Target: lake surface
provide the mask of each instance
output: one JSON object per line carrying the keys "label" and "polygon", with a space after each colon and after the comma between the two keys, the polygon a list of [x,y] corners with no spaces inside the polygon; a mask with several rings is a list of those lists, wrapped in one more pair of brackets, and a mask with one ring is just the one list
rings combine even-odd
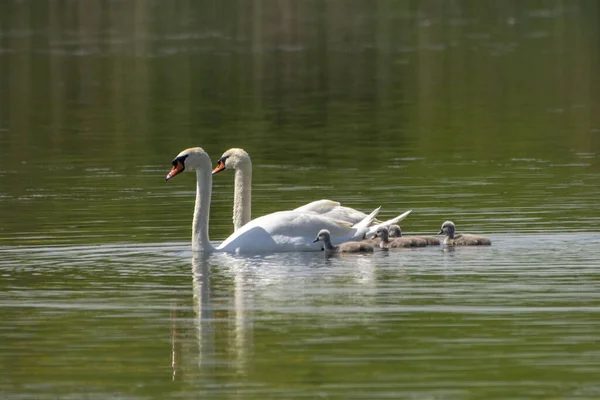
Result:
{"label": "lake surface", "polygon": [[[596,1],[452,2],[423,1],[133,2],[40,2],[0,1],[0,396],[7,399],[342,398],[462,399],[467,398],[599,398],[600,394],[600,97],[600,7]],[[405,232],[434,234],[450,218],[460,231],[486,234],[494,243],[488,248],[382,250],[370,255],[278,254],[252,257],[192,254],[189,241],[195,189],[191,173],[164,183],[172,159],[182,148],[202,146],[215,161],[231,146],[248,150],[254,165],[253,216],[295,207],[326,197],[368,212],[382,204],[380,217],[389,218],[411,208],[414,212],[402,223]],[[233,174],[225,171],[214,178],[210,234],[216,243],[231,233]]]}

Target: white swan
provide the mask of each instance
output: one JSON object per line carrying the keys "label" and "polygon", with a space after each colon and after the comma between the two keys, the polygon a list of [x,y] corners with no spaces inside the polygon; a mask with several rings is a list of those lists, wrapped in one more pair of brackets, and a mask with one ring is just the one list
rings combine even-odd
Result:
{"label": "white swan", "polygon": [[[247,152],[240,148],[231,148],[222,155],[213,171],[213,175],[224,170],[235,170],[234,189],[234,198],[233,215],[234,231],[236,231],[251,220],[251,206],[252,164],[251,159]],[[294,211],[312,212],[321,215],[355,224],[365,219],[367,214],[349,207],[342,206],[339,202],[324,199],[315,201],[294,209]]]}
{"label": "white swan", "polygon": [[333,241],[340,243],[352,240],[359,240],[366,234],[372,234],[381,226],[386,226],[395,223],[407,216],[408,212],[393,219],[372,227],[368,227],[378,213],[378,208],[357,224],[353,225],[347,222],[325,217],[316,213],[297,211],[285,211],[269,214],[251,221],[235,232],[224,241],[215,249],[210,242],[208,232],[211,195],[212,187],[211,161],[208,155],[201,147],[187,149],[178,154],[172,162],[173,167],[167,176],[167,180],[185,170],[196,173],[197,181],[196,200],[193,220],[192,239],[192,251],[215,251],[245,253],[265,253],[295,251],[321,251],[321,245],[313,243],[314,234],[322,229],[330,230]]}

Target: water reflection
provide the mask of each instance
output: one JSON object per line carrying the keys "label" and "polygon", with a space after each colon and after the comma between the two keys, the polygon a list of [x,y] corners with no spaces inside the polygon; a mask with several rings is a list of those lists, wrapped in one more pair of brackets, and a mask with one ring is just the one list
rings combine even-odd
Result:
{"label": "water reflection", "polygon": [[198,354],[199,352],[198,365],[201,368],[209,368],[213,366],[215,362],[215,312],[211,301],[210,278],[209,256],[204,254],[195,254],[192,259],[193,295],[193,307],[195,314],[196,331],[198,343]]}
{"label": "water reflection", "polygon": [[[362,307],[372,306],[377,285],[377,260],[371,256],[357,255],[330,258],[323,253],[311,254],[297,253],[250,257],[243,257],[227,254],[199,254],[192,255],[194,327],[198,351],[197,366],[201,374],[210,374],[225,366],[238,376],[246,376],[254,351],[254,331],[257,311],[263,315],[272,313],[279,314],[295,310],[301,313],[310,312],[311,306],[297,308],[298,302],[308,300],[307,294],[316,290],[314,300],[325,294],[318,289],[338,280],[354,282],[354,302],[360,303]],[[260,292],[260,306],[256,304],[256,293]],[[173,360],[180,360],[179,356],[174,356]]]}
{"label": "water reflection", "polygon": [[[198,365],[200,370],[213,369],[218,362],[215,346],[216,324],[225,322],[226,332],[229,337],[227,343],[227,352],[233,355],[231,364],[238,375],[244,375],[247,363],[248,355],[252,350],[253,319],[251,314],[253,309],[253,283],[252,268],[257,266],[255,261],[223,254],[194,254],[192,259],[194,305],[195,318],[199,355]],[[211,268],[218,268],[221,273],[227,273],[233,277],[231,293],[232,298],[228,300],[220,297],[219,302],[223,305],[219,306],[220,316],[216,315],[211,292]],[[226,321],[219,321],[225,317]]]}

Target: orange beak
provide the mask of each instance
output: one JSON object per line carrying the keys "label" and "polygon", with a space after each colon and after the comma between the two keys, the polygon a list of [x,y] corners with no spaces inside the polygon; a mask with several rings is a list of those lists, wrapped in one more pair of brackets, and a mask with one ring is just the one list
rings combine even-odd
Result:
{"label": "orange beak", "polygon": [[225,163],[223,160],[219,160],[217,163],[217,165],[212,172],[213,175],[224,170],[225,170]]}
{"label": "orange beak", "polygon": [[167,181],[171,179],[174,176],[178,174],[184,170],[184,165],[179,161],[177,161],[176,165],[173,166],[171,170],[166,177],[166,179]]}

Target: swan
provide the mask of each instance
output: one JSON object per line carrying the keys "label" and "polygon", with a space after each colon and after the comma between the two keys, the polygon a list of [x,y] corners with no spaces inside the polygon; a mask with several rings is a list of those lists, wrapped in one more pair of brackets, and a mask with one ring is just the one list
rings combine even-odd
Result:
{"label": "swan", "polygon": [[379,207],[363,220],[353,225],[347,222],[326,217],[315,213],[298,211],[280,211],[252,220],[236,231],[215,248],[209,240],[209,217],[212,186],[211,161],[207,153],[200,147],[184,149],[172,160],[172,168],[166,177],[167,181],[184,171],[195,172],[197,183],[196,197],[192,228],[192,251],[244,253],[266,253],[296,251],[321,251],[321,245],[313,243],[314,232],[323,229],[328,229],[337,242],[344,242],[361,238],[366,234],[374,233],[379,226],[387,226],[405,218],[409,211],[393,219],[374,226],[369,226],[379,211]]}
{"label": "swan", "polygon": [[319,231],[317,236],[314,240],[315,243],[321,241],[323,242],[326,253],[332,253],[345,252],[352,253],[373,252],[374,248],[373,245],[362,242],[354,241],[341,243],[340,245],[334,246],[331,241],[331,237],[330,233],[327,229],[323,229]]}
{"label": "swan", "polygon": [[491,240],[485,237],[479,235],[467,234],[455,234],[455,224],[451,221],[447,221],[442,224],[440,231],[439,230],[438,234],[446,234],[446,238],[444,239],[443,244],[449,246],[466,246],[487,245],[491,245]]}
{"label": "swan", "polygon": [[[252,175],[252,162],[250,157],[246,151],[240,148],[232,148],[223,153],[212,173],[215,174],[225,170],[235,170],[234,187],[234,197],[233,216],[234,230],[235,232],[251,220],[251,197]],[[295,209],[293,211],[310,212],[316,213],[331,218],[356,224],[366,218],[367,214],[349,207],[342,206],[339,202],[324,199],[311,202]],[[375,224],[381,221],[375,220]]]}

